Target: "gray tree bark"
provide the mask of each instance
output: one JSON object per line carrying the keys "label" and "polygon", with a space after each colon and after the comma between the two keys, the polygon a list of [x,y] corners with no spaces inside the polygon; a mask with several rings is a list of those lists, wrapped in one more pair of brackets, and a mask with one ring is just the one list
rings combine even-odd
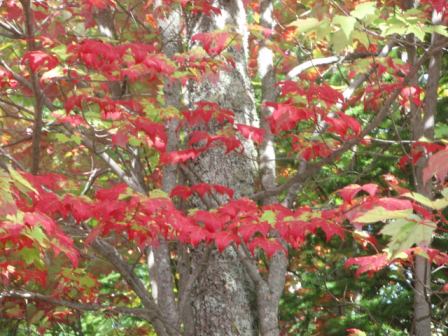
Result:
{"label": "gray tree bark", "polygon": [[[191,314],[193,320],[191,334],[196,336],[225,335],[238,335],[251,336],[257,334],[255,305],[255,295],[253,286],[234,250],[230,247],[221,254],[216,251],[211,252],[206,267],[193,286],[191,296]],[[214,83],[207,81],[191,85],[189,95],[191,106],[200,101],[212,101],[234,112],[236,122],[248,125],[258,125],[258,119],[256,114],[253,93],[247,71],[248,37],[245,8],[241,0],[214,1],[212,5],[220,8],[222,14],[218,15],[200,17],[197,26],[193,28],[193,33],[228,29],[232,34],[236,34],[236,39],[241,41],[241,48],[229,46],[228,51],[232,54],[235,65],[234,69],[220,70],[218,82]],[[253,193],[256,170],[256,152],[252,142],[243,140],[244,154],[232,153],[226,154],[223,146],[215,147],[205,153],[193,163],[193,170],[201,182],[220,184],[233,188],[236,198]],[[205,250],[198,249],[192,259],[192,270],[199,268]],[[212,133],[217,130],[212,127],[208,131]]]}

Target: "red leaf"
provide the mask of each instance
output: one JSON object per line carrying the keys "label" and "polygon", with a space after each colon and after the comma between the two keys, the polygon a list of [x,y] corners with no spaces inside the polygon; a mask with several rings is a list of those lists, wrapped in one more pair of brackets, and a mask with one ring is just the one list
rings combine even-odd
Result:
{"label": "red leaf", "polygon": [[328,220],[324,220],[318,219],[319,220],[314,220],[320,229],[325,233],[326,239],[328,241],[330,241],[334,236],[338,236],[342,239],[344,239],[345,235],[344,231],[342,226],[338,224],[333,221]]}
{"label": "red leaf", "polygon": [[108,7],[113,7],[115,6],[113,2],[110,0],[84,0],[89,8],[92,7],[100,9],[104,9]]}
{"label": "red leaf", "polygon": [[226,148],[225,154],[231,153],[230,152],[241,148],[242,150],[242,145],[240,141],[234,136],[233,137],[227,136],[222,136],[216,135],[218,136],[210,136],[210,142],[212,142],[219,141],[223,143]]}
{"label": "red leaf", "polygon": [[377,184],[369,183],[371,184],[366,184],[362,186],[362,189],[366,192],[371,196],[375,196],[378,190],[378,186]]}
{"label": "red leaf", "polygon": [[222,216],[219,214],[214,212],[210,212],[202,210],[197,210],[191,217],[193,220],[199,224],[203,224],[205,228],[206,229],[211,232],[216,232],[219,230],[221,230],[224,224]]}
{"label": "red leaf", "polygon": [[221,14],[221,10],[217,7],[211,5],[209,0],[194,0],[196,1],[181,0],[181,2],[182,6],[188,8],[194,14],[204,14],[210,16],[211,14],[215,14],[217,15]]}
{"label": "red leaf", "polygon": [[238,130],[246,139],[254,141],[255,143],[262,144],[265,133],[265,130],[259,128],[241,124],[236,124],[236,126]]}
{"label": "red leaf", "polygon": [[57,116],[57,121],[60,123],[67,123],[74,127],[81,126],[87,126],[87,124],[84,119],[81,115],[70,115],[62,117]]}
{"label": "red leaf", "polygon": [[430,180],[432,176],[435,176],[442,184],[448,174],[448,149],[444,149],[436,153],[429,158],[427,165],[423,170],[423,182],[426,183]]}
{"label": "red leaf", "polygon": [[276,240],[266,238],[262,237],[255,237],[252,241],[248,243],[248,247],[252,254],[254,254],[255,249],[258,248],[262,249],[268,257],[269,258],[273,256],[276,252],[283,251],[284,253],[288,253],[284,247],[281,243]]}
{"label": "red leaf", "polygon": [[231,243],[236,241],[237,237],[233,234],[232,233],[223,231],[224,232],[218,232],[214,234],[215,243],[217,248],[219,252],[223,252]]}
{"label": "red leaf", "polygon": [[121,131],[119,131],[111,136],[111,140],[113,145],[118,146],[124,148],[126,148],[127,143],[128,145],[129,138],[128,133],[124,133],[126,132],[119,130]]}
{"label": "red leaf", "polygon": [[272,114],[268,119],[271,129],[274,134],[277,134],[281,131],[287,131],[293,129],[300,120],[306,120],[310,118],[310,112],[305,109],[300,109],[290,104],[286,103],[276,103],[268,102],[264,105],[274,108],[274,112]]}
{"label": "red leaf", "polygon": [[203,131],[193,131],[190,137],[188,144],[191,146],[203,141],[205,141],[205,145],[204,148],[207,148],[210,142],[210,136],[207,132]]}
{"label": "red leaf", "polygon": [[208,184],[204,183],[198,183],[200,184],[193,185],[191,188],[193,192],[197,193],[200,197],[204,197],[207,192],[208,194],[211,190],[212,186]]}
{"label": "red leaf", "polygon": [[360,190],[362,190],[362,188],[360,185],[356,184],[351,184],[353,185],[349,185],[339,190],[338,191],[338,192],[344,201],[348,203],[351,203],[353,199]]}
{"label": "red leaf", "polygon": [[159,55],[150,55],[152,56],[148,56],[144,59],[143,64],[148,68],[155,74],[159,74],[170,75],[176,71],[175,67],[171,65],[167,59],[163,56]]}
{"label": "red leaf", "polygon": [[362,257],[350,258],[345,262],[344,267],[348,268],[349,267],[354,265],[359,266],[355,274],[357,277],[366,272],[370,274],[377,272],[385,267],[389,264],[389,261],[386,253],[382,253],[384,254],[379,254],[370,256]]}
{"label": "red leaf", "polygon": [[215,191],[221,194],[226,194],[231,200],[233,197],[234,193],[233,189],[221,185],[215,184],[213,184],[212,187]]}
{"label": "red leaf", "polygon": [[185,200],[192,195],[192,192],[190,187],[182,185],[177,185],[179,186],[174,187],[171,192],[170,195],[171,198],[176,197],[176,196],[181,198],[184,200]]}
{"label": "red leaf", "polygon": [[120,183],[112,187],[113,188],[98,190],[96,193],[96,198],[101,201],[113,201],[117,200],[120,194],[124,193],[128,186],[124,183]]}
{"label": "red leaf", "polygon": [[308,100],[311,101],[311,97],[315,97],[327,103],[327,105],[334,105],[339,102],[343,102],[343,97],[341,93],[330,86],[324,83],[318,86],[312,85],[311,85],[309,89],[307,91]]}
{"label": "red leaf", "polygon": [[326,143],[316,143],[305,149],[302,153],[302,157],[307,161],[320,157],[324,158],[329,156],[331,153],[331,151]]}
{"label": "red leaf", "polygon": [[135,127],[139,130],[141,130],[145,132],[152,142],[154,147],[155,148],[160,151],[164,151],[166,147],[167,137],[165,130],[164,125],[157,123],[151,121],[141,117],[142,118],[137,118],[134,122]]}
{"label": "red leaf", "polygon": [[212,57],[220,54],[227,46],[230,35],[230,33],[226,32],[207,32],[203,33],[198,33],[192,36],[191,40],[192,42],[197,41],[201,43],[205,51]]}
{"label": "red leaf", "polygon": [[197,247],[199,244],[200,243],[207,240],[209,236],[209,232],[201,228],[195,228],[191,233],[189,239],[190,237],[190,242],[192,246]]}
{"label": "red leaf", "polygon": [[256,233],[260,233],[262,236],[266,237],[270,230],[272,228],[270,224],[266,222],[261,222],[263,223],[253,223],[249,224],[241,223],[239,228],[238,229],[238,233],[241,237],[246,244]]}
{"label": "red leaf", "polygon": [[68,208],[71,214],[78,223],[92,217],[93,206],[84,199],[80,197],[74,197],[71,195],[67,195],[64,199],[62,203],[64,206]]}
{"label": "red leaf", "polygon": [[378,185],[374,184],[368,184],[361,186],[357,184],[353,184],[340,189],[338,192],[346,203],[351,203],[353,199],[358,193],[358,192],[362,190],[366,192],[371,196],[373,196],[377,193]]}
{"label": "red leaf", "polygon": [[197,158],[201,153],[203,151],[192,149],[187,149],[185,150],[175,151],[162,153],[160,156],[160,163],[165,164],[174,164],[186,162],[186,161]]}
{"label": "red leaf", "polygon": [[32,71],[40,70],[44,67],[47,71],[54,68],[60,63],[56,57],[39,50],[36,51],[30,51],[25,54],[22,59],[22,64],[28,63]]}
{"label": "red leaf", "polygon": [[436,11],[441,14],[444,10],[448,10],[448,4],[446,0],[422,0],[422,3],[430,5]]}
{"label": "red leaf", "polygon": [[56,229],[56,225],[54,221],[49,217],[40,213],[36,212],[32,213],[26,213],[24,219],[25,223],[31,226],[40,225],[44,228],[48,235],[53,235]]}

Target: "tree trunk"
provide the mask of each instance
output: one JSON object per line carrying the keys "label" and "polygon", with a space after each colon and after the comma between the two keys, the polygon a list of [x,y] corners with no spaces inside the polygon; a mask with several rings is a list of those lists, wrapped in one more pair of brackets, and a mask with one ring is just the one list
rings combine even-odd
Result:
{"label": "tree trunk", "polygon": [[[210,255],[206,268],[198,278],[192,290],[191,301],[193,325],[191,333],[196,336],[231,335],[253,336],[257,334],[255,302],[255,294],[252,284],[232,247],[230,247],[221,254],[214,250]],[[231,46],[227,49],[232,54],[235,67],[229,70],[220,70],[217,82],[206,81],[201,83],[195,83],[190,86],[189,101],[191,108],[198,101],[212,101],[234,112],[236,122],[248,125],[258,125],[258,119],[256,114],[253,93],[247,71],[248,35],[245,8],[242,0],[215,1],[212,5],[220,8],[221,15],[202,16],[194,33],[228,29],[233,34],[237,34],[236,41],[241,40],[240,48]],[[236,198],[252,193],[256,171],[256,151],[251,141],[243,141],[244,154],[233,153],[225,154],[225,149],[220,146],[210,149],[192,164],[195,173],[201,182],[225,185],[234,189]],[[199,268],[205,250],[197,249],[192,259],[192,269]],[[217,129],[208,129],[211,134]]]}
{"label": "tree trunk", "polygon": [[[442,50],[432,56],[429,61],[428,76],[428,81],[426,86],[423,113],[417,108],[412,117],[412,125],[413,139],[418,140],[422,137],[431,140],[434,138],[434,127],[436,114],[437,98],[437,93],[440,77]],[[431,336],[431,263],[425,258],[418,256],[415,258],[414,285],[414,334],[417,336]],[[415,180],[417,192],[422,194],[431,199],[433,195],[430,181],[425,185],[423,182],[423,169],[426,164],[427,158],[423,157],[417,164],[415,168]],[[441,24],[443,14],[433,11],[433,24]],[[441,35],[434,33],[432,37],[432,45],[438,43],[442,37]]]}

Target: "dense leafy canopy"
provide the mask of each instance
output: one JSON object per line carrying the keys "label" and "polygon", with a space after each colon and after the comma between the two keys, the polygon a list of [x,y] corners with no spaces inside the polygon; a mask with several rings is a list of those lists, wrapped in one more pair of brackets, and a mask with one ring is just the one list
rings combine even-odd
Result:
{"label": "dense leafy canopy", "polygon": [[[243,251],[263,277],[269,273],[269,260],[282,253],[288,256],[285,291],[281,302],[280,325],[285,334],[358,335],[403,335],[411,330],[413,271],[416,256],[422,256],[436,267],[433,276],[433,330],[441,335],[447,332],[448,246],[446,212],[448,207],[447,87],[446,28],[448,5],[443,0],[427,0],[409,8],[403,1],[273,1],[276,26],[267,27],[258,1],[243,1],[247,15],[247,36],[232,27],[206,32],[194,32],[195,21],[221,16],[220,4],[205,0],[129,1],[96,0],[70,1],[0,1],[0,327],[20,335],[31,328],[42,334],[105,334],[114,329],[124,335],[151,334],[153,326],[139,314],[143,299],[123,278],[123,272],[109,265],[111,255],[94,252],[106,243],[149,289],[145,257],[149,247],[157,248],[162,240],[169,242],[172,265],[179,263],[179,245],[191,252],[211,245],[221,252],[231,249]],[[251,148],[263,155],[268,143],[273,144],[276,184],[267,187],[262,169],[251,191],[233,189],[231,185],[204,182],[195,171],[195,162],[214,150],[237,159],[250,155]],[[220,85],[221,76],[238,68],[234,55],[248,51],[247,69],[256,104],[261,120],[243,122],[236,112],[219,104],[219,98],[193,101],[191,87]],[[432,137],[425,134],[413,139],[412,111],[424,111],[428,103],[428,63],[437,54],[443,54],[438,90],[439,112]],[[165,51],[161,23],[176,11],[180,13],[179,49],[172,53]],[[265,60],[275,58],[274,100],[266,100]],[[168,189],[164,181],[171,167],[176,171],[176,184]],[[168,90],[178,88],[177,104],[173,104]],[[443,17],[439,22],[430,21],[434,15]],[[433,191],[425,194],[420,183]],[[103,319],[90,311],[104,312]],[[175,280],[180,277],[173,266]]]}

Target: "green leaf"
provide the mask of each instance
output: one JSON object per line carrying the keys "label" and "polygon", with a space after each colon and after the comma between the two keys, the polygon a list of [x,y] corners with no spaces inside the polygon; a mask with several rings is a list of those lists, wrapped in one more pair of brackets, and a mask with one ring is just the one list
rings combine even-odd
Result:
{"label": "green leaf", "polygon": [[435,125],[435,131],[434,129],[435,135],[435,137],[439,139],[443,138],[447,138],[448,136],[448,125],[444,124],[439,124]]}
{"label": "green leaf", "polygon": [[414,214],[411,219],[400,218],[392,221],[383,227],[380,234],[392,236],[392,238],[387,246],[392,254],[393,259],[398,253],[410,248],[414,245],[421,246],[428,246],[432,239],[432,235],[435,228],[436,224],[430,221],[424,220]]}
{"label": "green leaf", "polygon": [[169,198],[168,194],[164,191],[160,189],[154,189],[149,192],[149,197],[152,198]]}
{"label": "green leaf", "polygon": [[26,248],[21,249],[19,253],[20,257],[24,260],[27,265],[34,264],[38,265],[42,265],[42,262],[39,250],[35,248],[30,248],[24,247]]}
{"label": "green leaf", "polygon": [[434,32],[446,37],[448,37],[448,27],[441,25],[436,25],[432,27]]}
{"label": "green leaf", "polygon": [[54,53],[61,61],[65,62],[70,55],[67,52],[67,46],[63,44],[59,44],[59,45],[51,49],[52,53]]}
{"label": "green leaf", "polygon": [[93,288],[96,284],[95,280],[89,276],[87,275],[80,277],[79,280],[80,285],[87,288]]}
{"label": "green leaf", "polygon": [[34,313],[29,321],[30,324],[35,324],[37,323],[43,319],[45,315],[45,312],[42,310],[37,310],[35,314]]}
{"label": "green leaf", "polygon": [[356,30],[354,30],[352,34],[352,39],[355,40],[355,39],[359,41],[364,47],[368,48],[370,44],[370,41],[368,35],[364,32]]}
{"label": "green leaf", "polygon": [[270,210],[265,210],[267,211],[264,211],[260,219],[262,220],[260,221],[265,221],[269,223],[270,225],[274,225],[276,222],[276,215],[274,211]]}
{"label": "green leaf", "polygon": [[335,24],[339,25],[344,33],[347,40],[350,40],[351,35],[355,27],[357,21],[354,17],[337,15],[333,18],[333,24]]}
{"label": "green leaf", "polygon": [[415,25],[409,25],[409,26],[406,31],[406,33],[413,33],[417,39],[421,40],[419,41],[424,41],[425,35],[425,31],[419,25],[413,24]]}
{"label": "green leaf", "polygon": [[361,20],[367,17],[375,14],[376,10],[376,3],[374,2],[363,2],[365,3],[358,4],[353,11],[350,12],[350,15],[356,18]]}
{"label": "green leaf", "polygon": [[414,200],[423,205],[431,209],[436,210],[441,210],[447,207],[448,205],[448,199],[447,197],[439,199],[433,201],[423,195],[422,195],[418,193],[410,192],[412,193],[407,193],[402,196],[407,197]]}
{"label": "green leaf", "polygon": [[292,22],[289,26],[293,26],[296,27],[296,33],[301,34],[299,33],[304,33],[312,30],[316,28],[320,25],[320,21],[315,18],[307,18],[305,19],[299,19]]}
{"label": "green leaf", "polygon": [[23,178],[23,176],[15,170],[12,166],[8,166],[8,168],[11,178],[20,185],[26,188],[28,190],[21,190],[25,192],[30,191],[37,193],[37,192],[27,180]]}
{"label": "green leaf", "polygon": [[382,207],[375,207],[356,219],[356,222],[363,223],[372,223],[394,219],[407,218],[413,215],[413,209],[397,210],[387,210]]}
{"label": "green leaf", "polygon": [[47,241],[47,237],[40,227],[36,226],[33,227],[28,229],[23,233],[27,236],[38,243],[40,246],[45,247],[47,246],[46,241]]}
{"label": "green leaf", "polygon": [[335,52],[338,52],[336,53],[343,51],[350,43],[342,29],[332,34],[331,43]]}

